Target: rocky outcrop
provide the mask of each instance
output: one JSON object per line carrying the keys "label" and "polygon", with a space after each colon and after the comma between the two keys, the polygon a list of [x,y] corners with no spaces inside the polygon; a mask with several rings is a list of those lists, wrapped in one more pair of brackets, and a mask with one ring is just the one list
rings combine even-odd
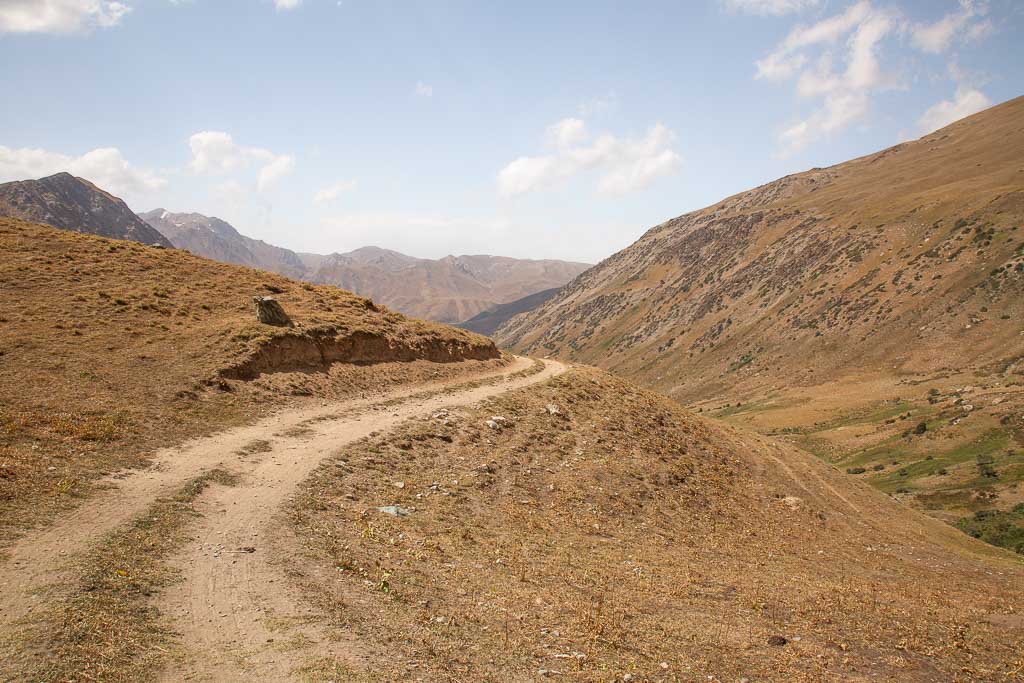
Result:
{"label": "rocky outcrop", "polygon": [[326,330],[310,330],[277,336],[262,342],[251,355],[235,365],[221,371],[221,376],[227,379],[251,380],[264,373],[297,371],[306,369],[325,370],[334,363],[369,364],[388,362],[408,362],[420,360],[443,363],[471,360],[489,360],[499,358],[500,352],[491,340],[473,335],[462,339],[435,337],[407,341],[367,332],[337,333]]}
{"label": "rocky outcrop", "polygon": [[293,327],[293,323],[279,302],[272,297],[266,296],[257,296],[253,298],[257,318],[261,323],[273,326],[288,327]]}

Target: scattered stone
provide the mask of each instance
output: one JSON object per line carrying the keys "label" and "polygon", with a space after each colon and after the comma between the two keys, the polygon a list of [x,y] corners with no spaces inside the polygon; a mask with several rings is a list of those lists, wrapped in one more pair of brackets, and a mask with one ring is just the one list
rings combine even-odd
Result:
{"label": "scattered stone", "polygon": [[781,501],[791,509],[795,510],[800,508],[802,503],[802,499],[796,496],[789,496],[785,496]]}
{"label": "scattered stone", "polygon": [[378,511],[387,514],[398,517],[404,517],[410,515],[411,511],[400,506],[396,505],[389,505],[378,507]]}
{"label": "scattered stone", "polygon": [[293,323],[278,301],[272,297],[266,296],[253,297],[253,302],[255,306],[257,318],[261,323],[274,326],[289,327],[294,327]]}

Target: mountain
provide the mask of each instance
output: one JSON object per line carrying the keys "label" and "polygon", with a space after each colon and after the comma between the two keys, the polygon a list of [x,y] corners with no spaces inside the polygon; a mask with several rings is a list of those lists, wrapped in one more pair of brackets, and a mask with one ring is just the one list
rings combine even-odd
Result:
{"label": "mountain", "polygon": [[515,316],[534,309],[553,297],[560,289],[556,287],[531,294],[506,304],[500,304],[488,309],[465,321],[457,324],[458,327],[489,336],[494,334],[499,328]]}
{"label": "mountain", "polygon": [[106,192],[84,179],[63,172],[36,180],[19,181],[0,184],[0,216],[12,217],[73,231],[169,247],[173,245],[163,235],[133,213],[122,200]]}
{"label": "mountain", "polygon": [[156,209],[139,215],[141,219],[164,235],[177,247],[205,257],[224,262],[248,266],[281,274],[290,277],[302,278],[310,268],[296,252],[244,236],[228,223],[220,219],[206,216],[196,213],[171,213],[163,209]]}
{"label": "mountain", "polygon": [[521,351],[546,354],[602,366],[721,417],[795,441],[888,492],[954,521],[958,515],[1012,507],[1021,498],[1014,487],[1024,478],[1021,380],[1024,368],[1024,98],[1017,98],[915,140],[839,165],[789,176],[653,227],[635,243],[582,274],[542,306],[507,323],[496,335],[499,342]]}
{"label": "mountain", "polygon": [[454,323],[468,319],[495,306],[521,299],[536,292],[558,287],[588,268],[587,264],[550,260],[527,260],[483,255],[463,256],[448,256],[437,260],[413,258],[393,251],[369,247],[344,254],[335,254],[325,258],[310,279],[316,282],[331,284],[372,297],[407,314],[443,322]]}
{"label": "mountain", "polygon": [[141,214],[141,218],[168,238],[175,246],[212,259],[249,266],[319,283],[335,285],[368,297],[409,315],[450,323],[460,322],[490,308],[517,300],[540,291],[560,287],[587,268],[587,264],[550,260],[529,260],[490,256],[450,256],[437,260],[416,258],[393,251],[370,246],[345,253],[322,255],[295,252],[244,236],[223,220],[194,213],[171,213],[161,208]]}

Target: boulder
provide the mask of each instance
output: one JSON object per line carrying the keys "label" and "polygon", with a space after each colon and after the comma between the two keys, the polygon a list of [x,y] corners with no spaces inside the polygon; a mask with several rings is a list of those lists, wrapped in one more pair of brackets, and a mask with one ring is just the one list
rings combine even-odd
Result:
{"label": "boulder", "polygon": [[266,296],[257,296],[252,298],[255,305],[257,318],[262,323],[275,326],[290,327],[294,325],[278,301],[272,297]]}

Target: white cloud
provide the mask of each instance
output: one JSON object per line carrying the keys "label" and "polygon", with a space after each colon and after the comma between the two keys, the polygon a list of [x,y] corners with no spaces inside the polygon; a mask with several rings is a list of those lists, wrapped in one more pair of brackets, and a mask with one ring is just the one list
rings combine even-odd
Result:
{"label": "white cloud", "polygon": [[295,164],[295,158],[289,155],[282,155],[276,157],[269,163],[262,167],[259,173],[257,184],[257,189],[262,192],[278,182],[279,180],[288,175],[294,170]]}
{"label": "white cloud", "polygon": [[916,24],[911,28],[911,43],[919,49],[927,53],[938,54],[948,49],[958,35],[962,35],[971,40],[981,40],[993,30],[991,21],[981,18],[987,11],[987,4],[976,0],[961,0],[959,11],[947,14],[935,22]]}
{"label": "white cloud", "polygon": [[657,178],[675,172],[680,165],[681,157],[673,148],[675,134],[661,123],[653,125],[644,137],[637,139],[625,139],[606,134],[600,136],[588,144],[584,144],[589,137],[583,121],[576,119],[565,119],[547,128],[547,142],[557,147],[556,151],[547,155],[517,158],[504,167],[498,174],[498,190],[503,197],[511,197],[550,186],[586,170],[596,169],[602,172],[598,182],[598,191],[603,194],[618,195],[644,188]]}
{"label": "white cloud", "polygon": [[246,168],[255,162],[260,164],[257,182],[257,189],[263,191],[294,170],[295,158],[290,155],[279,155],[262,148],[241,146],[235,143],[231,135],[222,131],[202,131],[192,135],[189,140],[192,156],[189,167],[196,174],[221,174]]}
{"label": "white cloud", "polygon": [[414,91],[417,96],[432,97],[433,93],[433,89],[432,85],[421,82],[417,82]]}
{"label": "white cloud", "polygon": [[275,9],[279,11],[285,10],[289,10],[297,8],[301,4],[302,0],[274,0]]}
{"label": "white cloud", "polygon": [[357,183],[353,180],[341,180],[318,191],[314,197],[314,202],[318,204],[326,203],[334,201],[343,193],[354,191]]}
{"label": "white cloud", "polygon": [[83,32],[96,28],[107,28],[117,25],[131,9],[126,3],[105,0],[0,0],[0,33],[44,33],[65,34]]}
{"label": "white cloud", "polygon": [[548,127],[546,133],[547,144],[559,148],[565,148],[585,140],[588,136],[585,122],[577,118],[566,118]]}
{"label": "white cloud", "polygon": [[991,100],[979,90],[968,87],[958,87],[953,99],[941,101],[928,109],[919,120],[919,128],[922,134],[931,132],[950,124],[957,120],[978,112],[991,106]]}
{"label": "white cloud", "polygon": [[86,179],[103,189],[121,197],[132,197],[162,188],[167,184],[166,179],[149,170],[137,168],[128,163],[117,148],[98,148],[77,157],[40,149],[24,148],[16,149],[0,146],[0,181],[22,180],[47,176],[63,171]]}
{"label": "white cloud", "polygon": [[967,39],[971,41],[980,41],[992,34],[996,30],[992,20],[986,19],[981,21],[976,22],[969,27],[966,33]]}
{"label": "white cloud", "polygon": [[725,7],[730,11],[761,15],[781,15],[803,11],[820,6],[822,0],[724,0]]}
{"label": "white cloud", "polygon": [[[785,154],[792,153],[821,137],[837,132],[866,117],[870,110],[871,96],[874,92],[892,86],[893,80],[882,68],[880,56],[883,41],[899,29],[898,15],[892,10],[874,8],[868,0],[861,0],[838,14],[810,25],[800,25],[793,29],[771,54],[756,63],[757,70],[755,78],[780,81],[796,78],[796,91],[801,97],[820,100],[818,106],[803,119],[792,124],[779,135]],[[812,61],[814,48],[821,53]]]}
{"label": "white cloud", "polygon": [[189,142],[192,153],[190,168],[197,173],[226,172],[242,166],[246,163],[244,150],[234,143],[233,139],[228,133],[217,131],[202,131],[191,136]]}

